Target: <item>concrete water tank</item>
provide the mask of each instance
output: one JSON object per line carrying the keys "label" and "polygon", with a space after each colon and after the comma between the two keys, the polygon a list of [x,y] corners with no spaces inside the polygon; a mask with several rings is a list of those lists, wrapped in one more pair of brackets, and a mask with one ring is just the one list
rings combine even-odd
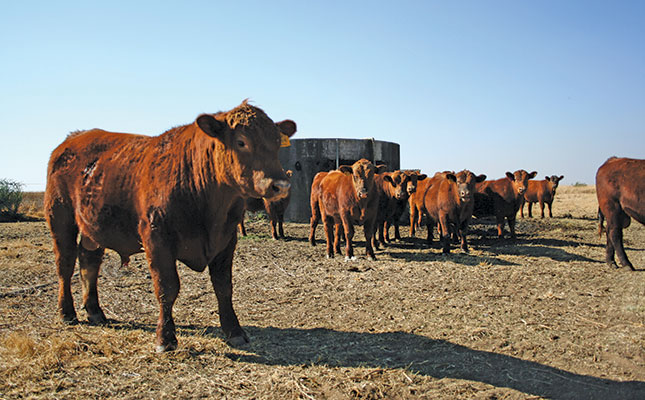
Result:
{"label": "concrete water tank", "polygon": [[286,170],[293,170],[291,181],[291,200],[285,214],[285,220],[295,222],[308,222],[311,216],[310,201],[311,184],[315,175],[321,171],[328,171],[336,169],[341,165],[350,165],[362,158],[368,159],[376,164],[386,164],[388,172],[400,169],[400,144],[372,139],[291,139],[291,146],[280,148],[279,157],[282,167]]}

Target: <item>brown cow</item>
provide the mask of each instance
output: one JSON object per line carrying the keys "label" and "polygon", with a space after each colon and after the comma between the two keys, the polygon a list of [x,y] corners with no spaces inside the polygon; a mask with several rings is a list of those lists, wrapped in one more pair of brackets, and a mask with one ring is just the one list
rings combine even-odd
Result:
{"label": "brown cow", "polygon": [[549,212],[549,217],[552,217],[552,205],[559,182],[565,176],[556,176],[554,175],[550,177],[546,176],[544,180],[537,181],[531,180],[528,183],[527,189],[524,195],[521,199],[520,212],[521,217],[524,218],[523,207],[524,203],[528,201],[528,215],[530,219],[532,216],[532,207],[533,203],[539,203],[541,210],[541,218],[544,218],[544,208],[545,202],[548,206]]}
{"label": "brown cow", "polygon": [[[260,199],[252,198],[247,198],[245,202],[245,210],[252,212],[255,212],[263,210],[266,212],[271,224],[271,228],[272,238],[276,240],[280,238],[285,238],[283,227],[284,215],[290,201],[290,189],[288,193],[285,197],[277,199],[268,199],[264,198]],[[247,236],[243,218],[239,225],[239,231],[242,236]],[[290,179],[292,175],[291,169],[284,172]]]}
{"label": "brown cow", "polygon": [[630,217],[645,225],[645,160],[611,157],[598,170],[596,176],[596,190],[599,207],[599,232],[602,232],[604,218],[607,222],[606,232],[607,234],[606,261],[609,266],[617,267],[613,257],[616,251],[620,264],[624,267],[629,266],[632,270],[636,270],[628,259],[624,249],[622,230],[630,225]]}
{"label": "brown cow", "polygon": [[478,217],[493,215],[496,217],[498,236],[501,240],[503,236],[503,229],[506,217],[510,230],[511,238],[516,239],[515,227],[516,215],[527,187],[528,181],[537,175],[536,171],[528,173],[524,170],[519,170],[512,173],[506,171],[506,177],[496,180],[480,182],[476,184],[475,203],[473,214]]}
{"label": "brown cow", "polygon": [[[379,174],[375,174],[374,181],[375,188],[379,198],[375,225],[378,235],[375,232],[373,244],[377,250],[379,247],[379,243],[385,245],[387,233],[386,223],[392,219],[397,207],[397,201],[405,201],[408,196],[406,189],[409,178],[401,171],[385,172]],[[390,241],[388,236],[387,242]]]}
{"label": "brown cow", "polygon": [[311,214],[310,225],[310,233],[309,240],[311,245],[314,246],[316,245],[315,236],[315,231],[317,226],[321,219],[320,201],[321,189],[320,185],[322,181],[330,172],[325,171],[321,171],[316,174],[312,182],[310,197]]}
{"label": "brown cow", "polygon": [[156,351],[174,350],[177,345],[172,309],[180,288],[176,265],[177,259],[199,273],[208,267],[218,304],[222,330],[232,346],[248,342],[247,335],[240,326],[232,304],[231,266],[237,241],[236,228],[243,216],[245,197],[278,198],[287,194],[290,184],[278,161],[281,133],[289,137],[296,132],[295,122],[288,120],[275,123],[260,109],[245,102],[228,112],[200,115],[193,123],[171,129],[157,137],[110,132],[95,129],[71,135],[53,151],[49,162],[45,202],[45,214],[52,233],[59,281],[58,309],[64,321],[77,321],[71,290],[71,278],[78,255],[83,294],[83,305],[91,323],[103,323],[107,321],[98,301],[97,280],[105,247],[112,249],[125,258],[145,250],[160,311],[156,335]]}
{"label": "brown cow", "polygon": [[427,230],[431,231],[433,223],[438,223],[440,227],[442,247],[444,253],[450,253],[450,238],[451,228],[453,224],[461,240],[461,249],[466,252],[468,251],[466,235],[474,207],[474,200],[475,184],[486,180],[486,175],[476,176],[468,170],[464,170],[456,174],[450,174],[440,175],[434,183],[427,190],[424,197],[424,205],[429,217],[429,226]]}
{"label": "brown cow", "polygon": [[427,178],[427,174],[421,174],[416,171],[403,171],[404,176],[402,186],[405,186],[405,190],[407,195],[400,199],[396,199],[393,205],[394,207],[389,218],[385,222],[384,228],[385,234],[385,240],[389,243],[389,227],[394,225],[394,231],[395,239],[400,241],[401,237],[399,229],[399,222],[408,205],[408,198],[415,193],[419,184],[419,181],[423,181]]}
{"label": "brown cow", "polygon": [[[425,194],[429,187],[438,182],[449,174],[455,175],[453,171],[445,171],[441,172],[436,172],[432,178],[426,178],[417,183],[416,191],[410,195],[408,201],[410,209],[410,236],[414,237],[417,230],[421,224],[424,215],[427,215],[427,210],[425,209],[424,200]],[[427,240],[429,244],[432,242],[433,233],[432,232],[432,225],[427,220]]]}
{"label": "brown cow", "polygon": [[341,166],[338,171],[332,171],[324,178],[320,184],[321,193],[319,197],[319,207],[325,228],[327,244],[327,257],[333,257],[335,251],[340,254],[340,235],[337,234],[332,244],[334,237],[334,224],[338,233],[341,222],[344,229],[346,244],[346,260],[354,259],[352,240],[354,233],[354,224],[363,224],[367,256],[373,260],[376,260],[372,245],[378,202],[378,198],[374,182],[374,174],[384,170],[384,166],[375,167],[371,162],[362,158],[351,166]]}

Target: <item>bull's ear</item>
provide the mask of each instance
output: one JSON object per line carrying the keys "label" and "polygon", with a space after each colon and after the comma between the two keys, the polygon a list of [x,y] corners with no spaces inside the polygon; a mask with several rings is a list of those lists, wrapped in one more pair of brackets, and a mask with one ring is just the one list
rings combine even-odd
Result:
{"label": "bull's ear", "polygon": [[537,177],[537,171],[534,171],[529,174],[529,179],[531,179],[535,178],[536,175]]}
{"label": "bull's ear", "polygon": [[447,173],[449,174],[446,174],[446,179],[451,180],[455,182],[457,181],[455,180],[457,180],[455,175],[451,173]]}
{"label": "bull's ear", "polygon": [[562,174],[558,179],[558,180],[562,180],[564,177]]}
{"label": "bull's ear", "polygon": [[515,180],[514,175],[510,172],[507,171],[506,173],[506,177],[510,180],[513,181]]}
{"label": "bull's ear", "polygon": [[276,123],[281,133],[289,137],[293,136],[295,133],[297,129],[295,121],[289,120],[288,119],[283,121]]}
{"label": "bull's ear", "polygon": [[547,181],[551,181],[550,177],[549,176],[545,176],[545,180]]}
{"label": "bull's ear", "polygon": [[425,174],[420,174],[419,176],[418,174],[417,180],[423,180],[427,178],[427,175]]}
{"label": "bull's ear", "polygon": [[394,181],[390,175],[383,175],[383,180],[389,182],[392,186],[396,186],[395,182]]}
{"label": "bull's ear", "polygon": [[221,138],[223,134],[227,129],[227,125],[223,122],[219,121],[210,114],[202,114],[196,118],[196,123],[201,130],[208,135],[212,137],[217,137]]}
{"label": "bull's ear", "polygon": [[384,164],[380,164],[376,166],[375,167],[375,173],[381,174],[380,173],[386,172],[387,166]]}
{"label": "bull's ear", "polygon": [[353,170],[351,166],[343,165],[338,168],[338,170],[341,172],[347,174],[353,174]]}
{"label": "bull's ear", "polygon": [[477,176],[475,180],[476,180],[476,182],[480,183],[486,180],[487,176],[485,174],[481,174]]}
{"label": "bull's ear", "polygon": [[284,172],[286,173],[284,174],[286,174],[288,178],[291,178],[293,174],[293,171],[292,170],[288,170]]}

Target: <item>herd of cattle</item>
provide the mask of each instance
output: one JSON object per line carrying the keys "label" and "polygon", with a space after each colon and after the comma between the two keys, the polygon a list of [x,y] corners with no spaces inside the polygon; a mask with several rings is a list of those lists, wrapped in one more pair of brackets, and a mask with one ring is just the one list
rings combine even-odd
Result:
{"label": "herd of cattle", "polygon": [[[230,345],[239,345],[249,341],[237,318],[232,301],[232,263],[238,237],[237,231],[247,208],[266,208],[270,215],[283,215],[290,189],[289,178],[278,162],[278,151],[282,143],[296,132],[296,124],[290,120],[275,123],[261,109],[244,102],[231,111],[199,115],[193,123],[173,128],[156,137],[110,132],[98,129],[71,133],[52,153],[49,161],[45,197],[45,216],[51,231],[59,281],[58,309],[62,319],[70,324],[77,321],[71,286],[76,260],[79,264],[83,306],[90,323],[103,325],[107,320],[99,303],[97,282],[105,248],[115,250],[126,264],[132,254],[145,251],[160,310],[156,333],[156,351],[174,350],[177,345],[172,309],[180,288],[176,262],[180,261],[193,270],[201,272],[208,268],[218,303],[221,327]],[[545,203],[550,206],[560,177],[552,177],[540,182],[528,181],[537,174],[519,170],[501,179],[489,181],[468,171],[439,173],[432,177],[409,171],[388,172],[366,160],[361,160],[352,165],[316,175],[312,187],[311,243],[315,245],[314,230],[321,220],[325,227],[328,257],[340,252],[341,231],[345,237],[347,257],[353,258],[352,240],[355,223],[363,223],[368,257],[374,258],[374,248],[388,240],[387,227],[393,225],[398,239],[398,221],[407,201],[410,205],[412,235],[423,213],[427,215],[428,233],[437,222],[444,251],[450,251],[450,234],[459,236],[462,250],[467,250],[466,231],[471,216],[495,215],[500,238],[506,219],[513,237],[515,233],[515,216],[523,201]],[[610,159],[598,172],[598,192],[601,218],[607,221],[607,262],[613,264],[614,249],[622,264],[631,266],[622,247],[622,228],[628,225],[630,216],[645,223],[643,202],[644,160]],[[273,225],[273,237],[283,236],[282,219],[278,216]]]}
{"label": "herd of cattle", "polygon": [[[310,195],[311,215],[309,240],[312,246],[316,246],[315,233],[317,225],[322,221],[325,229],[328,258],[341,253],[340,240],[345,239],[347,261],[354,258],[352,242],[354,234],[354,225],[362,225],[365,237],[366,255],[375,260],[374,249],[390,241],[388,228],[393,227],[395,239],[400,240],[399,221],[409,205],[410,225],[410,236],[414,236],[417,229],[424,219],[427,227],[427,243],[432,245],[434,225],[438,227],[443,253],[450,253],[451,237],[459,238],[462,251],[468,251],[466,233],[472,216],[480,217],[495,216],[497,223],[498,238],[503,238],[503,227],[508,223],[511,237],[515,239],[515,220],[518,209],[523,211],[523,205],[527,202],[530,218],[533,203],[539,203],[544,218],[544,208],[547,204],[552,218],[552,205],[561,176],[552,176],[540,181],[532,181],[538,173],[521,170],[506,173],[506,177],[496,180],[486,180],[486,175],[476,175],[467,169],[456,173],[451,171],[437,172],[432,178],[413,170],[385,172],[385,166],[372,164],[369,160],[362,159],[350,166],[340,166],[338,170],[318,173],[313,180]],[[275,240],[284,236],[282,225],[285,211],[289,201],[288,197],[275,200],[246,199],[247,209],[254,211],[264,208],[272,224],[272,235]],[[276,234],[276,225],[280,225],[280,235]],[[242,223],[239,228],[244,236],[244,228]]]}

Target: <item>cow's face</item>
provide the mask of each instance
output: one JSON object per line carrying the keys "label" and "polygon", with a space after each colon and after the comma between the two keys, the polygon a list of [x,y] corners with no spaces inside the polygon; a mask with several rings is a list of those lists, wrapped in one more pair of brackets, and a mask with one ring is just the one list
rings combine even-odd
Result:
{"label": "cow's face", "polygon": [[465,203],[470,201],[474,199],[475,185],[477,183],[483,182],[486,178],[486,175],[482,174],[477,176],[469,170],[464,170],[454,175],[458,190],[458,194],[460,199],[460,202]]}
{"label": "cow's face", "polygon": [[374,174],[381,172],[386,168],[383,166],[376,167],[368,160],[362,159],[350,166],[340,166],[339,170],[346,174],[351,174],[353,186],[357,197],[360,200],[367,199],[369,193],[371,192],[374,185]]}
{"label": "cow's face", "polygon": [[418,181],[423,180],[427,178],[427,174],[418,174],[417,172],[413,171],[408,171],[405,173],[408,178],[406,190],[408,195],[411,195],[416,192],[417,188]]}
{"label": "cow's face", "polygon": [[239,188],[244,196],[253,197],[263,197],[267,199],[278,199],[286,196],[289,192],[290,184],[288,179],[278,160],[278,151],[281,145],[281,140],[285,137],[291,137],[296,131],[296,124],[289,119],[275,124],[261,109],[250,105],[245,100],[240,106],[228,112],[211,115],[205,114],[198,117],[196,123],[203,132],[223,145],[215,147],[214,154],[209,155],[213,160],[213,166],[218,176],[224,176],[225,183]]}
{"label": "cow's face", "polygon": [[527,188],[528,184],[528,180],[533,179],[537,174],[536,170],[529,174],[524,170],[519,170],[512,173],[506,171],[506,176],[512,183],[514,190],[515,196],[522,196],[525,192]]}
{"label": "cow's face", "polygon": [[390,175],[392,184],[395,190],[394,193],[396,200],[405,200],[408,196],[407,192],[407,188],[409,181],[409,176],[404,173],[400,171],[395,171]]}
{"label": "cow's face", "polygon": [[563,176],[556,176],[554,175],[550,177],[546,176],[545,178],[549,183],[550,188],[553,195],[555,195],[557,187],[558,187],[559,183],[559,181],[563,179],[565,177]]}

